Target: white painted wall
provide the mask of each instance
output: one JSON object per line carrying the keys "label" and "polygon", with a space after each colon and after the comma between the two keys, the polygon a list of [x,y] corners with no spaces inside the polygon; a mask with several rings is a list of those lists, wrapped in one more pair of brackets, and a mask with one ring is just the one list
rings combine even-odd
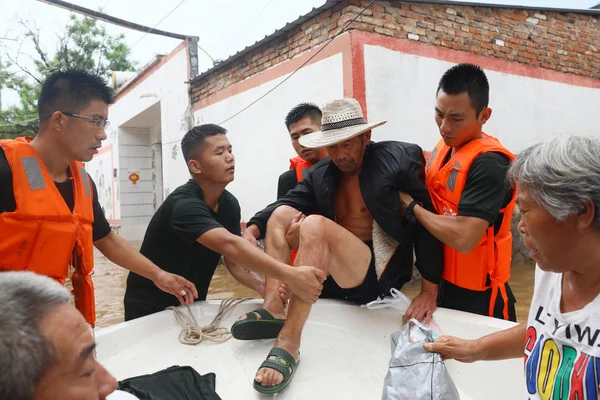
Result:
{"label": "white painted wall", "polygon": [[104,141],[103,148],[112,143],[112,149],[97,155],[90,161],[85,164],[86,169],[96,184],[98,193],[98,199],[107,219],[116,220],[120,219],[120,210],[118,206],[118,200],[119,196],[118,189],[118,176],[114,177],[114,169],[118,169],[118,151],[116,150],[118,145],[118,137],[116,128],[111,125],[107,130],[107,140]]}
{"label": "white painted wall", "polygon": [[111,150],[107,152],[99,155],[87,164],[86,162],[86,169],[96,185],[98,194],[98,199],[101,206],[107,219],[113,220],[117,218],[117,211],[114,207],[113,200],[113,192],[115,185],[113,176],[112,157],[113,155]]}
{"label": "white painted wall", "polygon": [[[337,54],[302,69],[275,91],[238,116],[221,125],[229,130],[228,137],[233,146],[236,163],[235,181],[226,188],[237,197],[242,208],[242,219],[246,221],[257,212],[276,199],[278,176],[289,168],[289,159],[295,156],[284,121],[286,114],[296,105],[302,102],[314,102],[320,106],[332,100],[343,96],[342,54]],[[213,123],[218,124],[239,111],[258,98],[283,80],[284,76],[199,110],[195,114],[196,124]],[[188,179],[186,166],[181,155],[181,151],[177,142],[177,146],[171,144],[170,155],[165,153],[163,160],[175,166],[165,169],[165,185],[173,189]]]}
{"label": "white painted wall", "polygon": [[162,174],[163,174],[162,167],[162,141],[161,124],[149,128],[149,138],[151,157],[152,179],[151,177],[152,185],[153,199],[152,203],[155,212],[163,201],[164,196]]}
{"label": "white painted wall", "polygon": [[[119,179],[121,199],[120,200],[122,233],[129,230],[132,234],[137,231],[142,231],[142,235],[154,212],[153,201],[154,196],[153,189],[153,173],[151,157],[150,137],[148,128],[121,128],[119,132],[120,141],[119,146]],[[133,172],[139,176],[139,180],[132,181],[129,177]]]}
{"label": "white painted wall", "polygon": [[[552,136],[564,133],[600,135],[597,113],[600,102],[600,90],[490,71],[486,71],[490,86],[490,106],[493,111],[492,116],[484,128],[486,133],[496,137],[513,152],[518,152],[530,145]],[[440,137],[434,119],[435,94],[438,82],[445,71],[454,64],[430,58],[406,54],[380,47],[367,45],[365,51],[366,93],[369,121],[388,120],[387,124],[374,130],[373,140],[399,140],[417,143],[425,150],[432,150]]]}
{"label": "white painted wall", "polygon": [[150,148],[151,152],[152,183],[153,201],[152,205],[155,212],[162,203],[164,199],[163,183],[162,174],[162,146],[160,142],[151,144]]}
{"label": "white painted wall", "polygon": [[[164,151],[170,141],[178,142],[189,128],[185,116],[190,114],[188,90],[188,61],[185,46],[165,63],[146,77],[129,91],[120,97],[118,101],[109,107],[109,118],[111,125],[108,131],[109,138],[102,145],[113,144],[113,150],[97,156],[85,166],[95,182],[114,180],[115,193],[115,202],[108,194],[99,194],[99,198],[106,208],[113,210],[112,219],[131,218],[131,206],[127,204],[121,205],[121,197],[122,185],[131,183],[123,174],[129,168],[138,168],[151,170],[152,145],[154,145],[154,155],[171,154]],[[138,165],[120,165],[120,161],[126,159],[129,155],[120,155],[123,145],[131,144],[131,138],[122,138],[131,127],[146,128],[144,142],[147,149],[147,160]],[[164,170],[159,174],[155,172],[155,182],[149,181],[148,185],[156,187],[160,192],[148,203],[152,205],[154,201],[157,208],[164,198],[163,183],[158,179],[168,174],[172,165],[159,160],[155,165]],[[160,108],[160,118],[156,121],[137,118],[153,106]],[[107,166],[112,160],[112,168],[117,169],[118,175],[115,179]],[[141,239],[139,232],[127,239]],[[156,146],[162,147],[163,151],[159,151]],[[122,208],[126,215],[121,215]],[[148,180],[152,180],[151,172]]]}

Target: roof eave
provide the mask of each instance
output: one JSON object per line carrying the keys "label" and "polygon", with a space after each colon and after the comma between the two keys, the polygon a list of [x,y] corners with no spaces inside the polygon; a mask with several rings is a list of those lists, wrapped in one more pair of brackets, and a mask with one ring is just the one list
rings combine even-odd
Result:
{"label": "roof eave", "polygon": [[[339,4],[343,0],[328,0],[321,6],[313,9],[308,13],[289,23],[271,34],[238,52],[216,65],[191,79],[190,84],[202,80],[203,78],[229,66],[249,53],[258,48],[263,46],[311,19]],[[470,2],[451,0],[411,0],[406,2],[446,5],[467,6],[490,8],[516,9],[540,11],[548,11],[560,13],[572,13],[597,16],[600,16],[600,10],[594,9],[575,9],[561,8],[541,7],[514,5]]]}

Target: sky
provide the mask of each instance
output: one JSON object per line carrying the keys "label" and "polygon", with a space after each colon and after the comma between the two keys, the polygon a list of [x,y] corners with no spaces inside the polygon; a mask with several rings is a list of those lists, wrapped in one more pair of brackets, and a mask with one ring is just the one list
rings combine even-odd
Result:
{"label": "sky", "polygon": [[[143,25],[153,27],[171,12],[156,28],[186,35],[199,36],[199,45],[216,60],[223,60],[268,35],[316,7],[323,4],[324,0],[117,0],[69,0],[75,4],[96,10],[102,7],[104,12],[110,15]],[[19,21],[37,25],[41,33],[41,47],[52,55],[57,45],[57,35],[62,32],[69,19],[70,11],[35,0],[0,0],[0,58],[7,52],[14,58],[19,54],[19,61],[32,68],[28,55],[34,55],[33,47],[26,41],[18,52],[25,32]],[[148,63],[158,54],[167,54],[179,44],[179,40],[144,33],[106,24],[108,31],[113,34],[124,34],[126,43],[132,47],[132,58],[140,68]],[[597,4],[600,0],[501,0],[484,1],[470,0],[483,3],[521,5],[537,7],[589,8]],[[19,103],[15,92],[4,89],[2,93],[2,108]],[[199,72],[206,70],[212,66],[210,59],[199,51]]]}

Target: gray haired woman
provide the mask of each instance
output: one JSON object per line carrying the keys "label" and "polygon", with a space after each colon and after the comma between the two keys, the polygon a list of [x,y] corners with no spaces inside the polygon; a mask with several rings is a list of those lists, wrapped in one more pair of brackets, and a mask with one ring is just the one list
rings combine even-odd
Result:
{"label": "gray haired woman", "polygon": [[527,323],[474,340],[467,340],[446,336],[424,346],[426,350],[441,353],[444,358],[467,362],[525,357],[526,392],[524,396],[529,399],[567,398],[572,399],[600,399],[600,168],[600,140],[592,137],[563,136],[530,147],[518,155],[509,172],[509,179],[517,188],[517,203],[521,211],[519,230],[524,236],[524,244],[530,251],[530,257],[536,261],[535,287]]}

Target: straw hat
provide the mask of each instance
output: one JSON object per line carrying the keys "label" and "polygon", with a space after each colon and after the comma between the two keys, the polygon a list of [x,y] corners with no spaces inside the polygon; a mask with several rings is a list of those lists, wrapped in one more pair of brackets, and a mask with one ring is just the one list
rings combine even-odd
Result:
{"label": "straw hat", "polygon": [[306,148],[316,148],[328,146],[342,142],[388,122],[384,121],[370,124],[364,119],[361,107],[357,100],[351,98],[347,98],[342,100],[336,100],[325,105],[322,110],[322,120],[321,131],[316,132],[300,137],[299,143]]}

